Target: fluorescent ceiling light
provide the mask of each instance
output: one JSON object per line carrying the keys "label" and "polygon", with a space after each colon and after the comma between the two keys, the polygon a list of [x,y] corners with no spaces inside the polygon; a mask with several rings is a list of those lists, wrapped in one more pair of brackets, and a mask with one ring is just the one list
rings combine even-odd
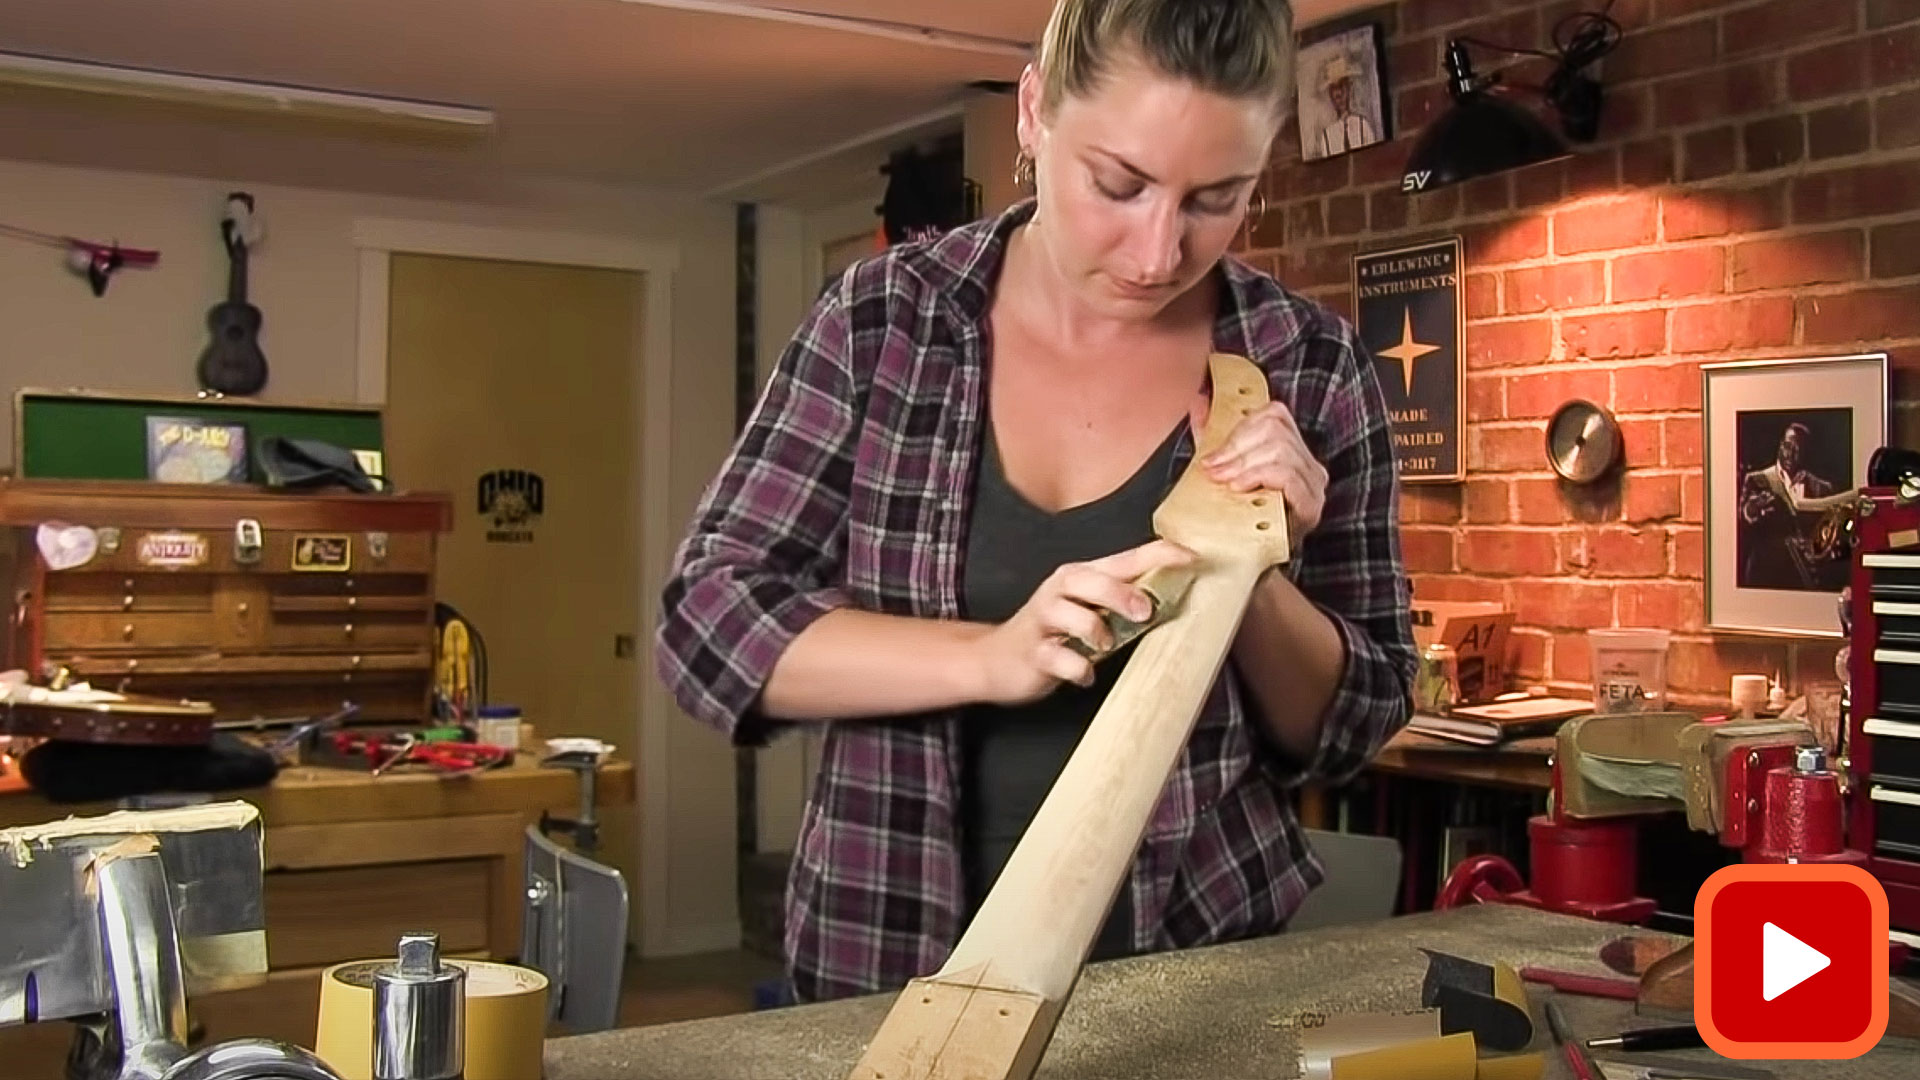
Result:
{"label": "fluorescent ceiling light", "polygon": [[473,130],[489,130],[496,121],[492,109],[255,81],[217,77],[0,51],[0,83],[310,118]]}
{"label": "fluorescent ceiling light", "polygon": [[878,19],[817,13],[800,9],[753,3],[746,0],[624,0],[639,5],[757,19],[813,27],[1027,60],[1034,54],[1028,43],[962,32]]}

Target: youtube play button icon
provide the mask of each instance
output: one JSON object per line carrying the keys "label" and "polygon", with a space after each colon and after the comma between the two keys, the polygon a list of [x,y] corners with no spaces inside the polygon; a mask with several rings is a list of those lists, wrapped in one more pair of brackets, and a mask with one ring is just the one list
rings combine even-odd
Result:
{"label": "youtube play button icon", "polygon": [[1695,1022],[1707,1044],[1724,1057],[1755,1059],[1842,1059],[1860,1056],[1880,1041],[1888,1022],[1888,911],[1884,888],[1862,868],[1841,864],[1741,864],[1724,868],[1709,878],[1696,899]]}

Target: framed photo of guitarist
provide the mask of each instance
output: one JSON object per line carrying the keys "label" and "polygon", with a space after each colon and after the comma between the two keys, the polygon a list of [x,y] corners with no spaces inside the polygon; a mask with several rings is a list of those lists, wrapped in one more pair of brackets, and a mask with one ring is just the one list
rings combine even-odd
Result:
{"label": "framed photo of guitarist", "polygon": [[1888,439],[1888,365],[1884,354],[1703,364],[1703,436],[1705,479],[1706,618],[1710,630],[1839,638],[1837,599],[1848,578],[1852,558],[1846,526],[1857,490],[1864,484],[1869,458]]}

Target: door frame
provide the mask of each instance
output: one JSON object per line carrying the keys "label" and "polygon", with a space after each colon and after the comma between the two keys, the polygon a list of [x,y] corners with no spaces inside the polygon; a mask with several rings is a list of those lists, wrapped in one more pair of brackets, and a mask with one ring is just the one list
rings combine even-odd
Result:
{"label": "door frame", "polygon": [[[640,467],[636,506],[646,507],[645,494],[669,491],[672,436],[673,276],[680,264],[679,245],[588,234],[387,218],[360,218],[353,223],[352,240],[358,252],[358,331],[356,357],[356,394],[360,404],[385,405],[387,385],[391,256],[417,254],[632,271],[640,274],[642,332],[635,342],[640,383],[635,422]],[[737,918],[728,926],[669,926],[668,858],[670,853],[667,720],[654,705],[649,662],[634,665],[638,728],[630,745],[637,748],[640,882],[629,884],[639,898],[640,948],[647,956],[730,947],[739,939]],[[640,641],[653,640],[659,581],[676,542],[666,513],[643,511],[640,516]],[[635,658],[652,655],[643,648]]]}

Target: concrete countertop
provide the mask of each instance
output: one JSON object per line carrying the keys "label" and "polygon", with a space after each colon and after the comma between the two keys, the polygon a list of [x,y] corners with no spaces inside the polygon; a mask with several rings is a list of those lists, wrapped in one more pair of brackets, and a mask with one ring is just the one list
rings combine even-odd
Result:
{"label": "concrete countertop", "polygon": [[[1488,905],[1090,965],[1063,1015],[1037,1076],[1046,1080],[1224,1080],[1296,1077],[1297,1042],[1287,1020],[1304,1010],[1351,1012],[1417,1008],[1427,961],[1419,947],[1510,965],[1543,964],[1606,975],[1596,955],[1601,944],[1624,932],[1621,927],[1506,905]],[[551,1040],[546,1050],[547,1080],[844,1080],[895,996],[884,995]],[[1888,1039],[1866,1056],[1849,1062],[1737,1063],[1769,1069],[1783,1080],[1909,1080],[1920,1075],[1920,1042]],[[1569,1022],[1582,1039],[1673,1019],[1633,1016],[1627,1001],[1561,995]],[[1540,1005],[1552,990],[1529,983],[1536,1021],[1536,1049],[1552,1047]],[[1571,1076],[1563,1060],[1552,1057],[1547,1077]],[[1679,1055],[1701,1061],[1720,1060],[1702,1049]]]}

